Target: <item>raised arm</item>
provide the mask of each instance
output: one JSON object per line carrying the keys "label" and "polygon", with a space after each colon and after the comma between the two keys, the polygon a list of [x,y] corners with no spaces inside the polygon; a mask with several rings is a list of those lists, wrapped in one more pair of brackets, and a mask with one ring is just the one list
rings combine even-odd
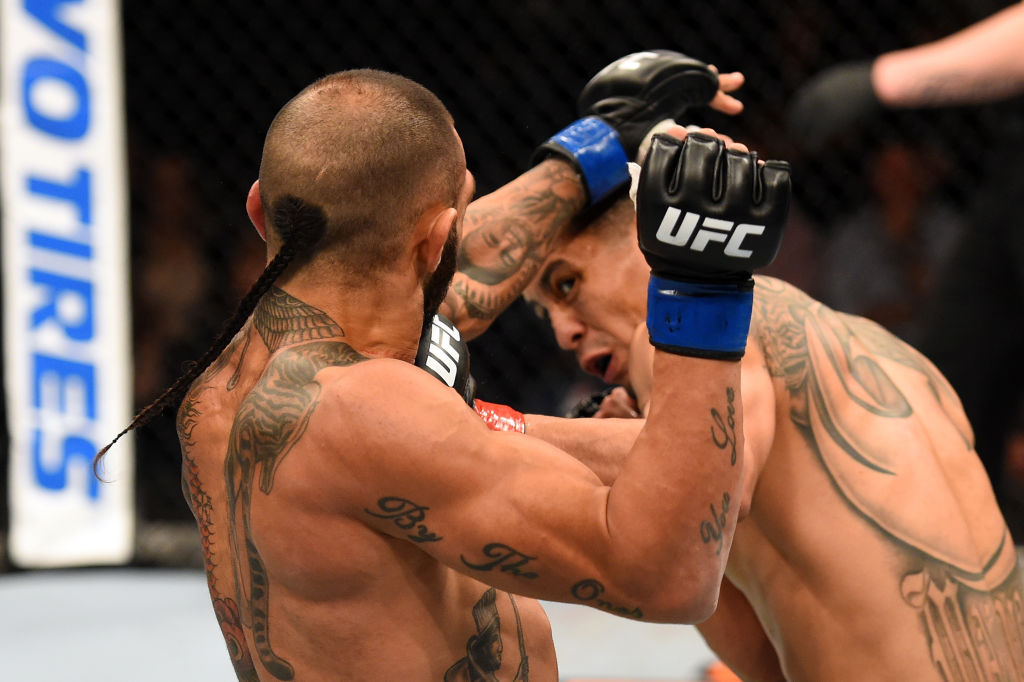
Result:
{"label": "raised arm", "polygon": [[795,94],[788,118],[793,136],[810,151],[819,151],[835,135],[866,121],[883,109],[949,106],[991,102],[1024,93],[1024,5],[1017,3],[938,41],[883,54],[873,59],[838,64],[813,77]]}
{"label": "raised arm", "polygon": [[1024,3],[1018,3],[943,39],[930,43],[881,55],[874,62],[871,76],[875,91],[882,105],[892,107],[918,107],[981,103],[1000,99],[1024,92]]}
{"label": "raised arm", "polygon": [[741,103],[729,94],[743,85],[742,73],[717,74],[717,70],[678,52],[659,50],[629,54],[601,70],[583,89],[577,108],[582,118],[568,126],[539,147],[533,161],[540,163],[512,182],[470,204],[463,229],[457,273],[440,312],[454,322],[468,340],[477,337],[522,292],[552,248],[555,240],[578,212],[622,188],[629,181],[625,163],[635,158],[648,133],[662,120],[681,117],[690,106],[706,105],[732,115],[743,109]]}
{"label": "raised arm", "polygon": [[[330,498],[345,512],[383,533],[412,542],[448,566],[503,589],[544,599],[584,603],[629,617],[695,623],[713,612],[735,527],[743,462],[713,437],[714,415],[733,411],[736,448],[742,448],[742,415],[738,357],[743,351],[751,303],[749,275],[736,267],[755,267],[774,254],[788,203],[788,170],[778,164],[759,169],[749,155],[726,152],[720,141],[693,135],[687,146],[656,141],[641,183],[639,228],[642,247],[657,275],[649,301],[651,338],[656,347],[650,413],[615,482],[606,486],[589,469],[558,448],[522,434],[489,431],[457,394],[410,365],[381,359],[342,370],[322,400],[326,407],[307,435],[315,439],[344,423],[333,452],[344,451],[349,443],[368,443],[366,450],[345,457],[345,467],[323,467],[336,478]],[[764,236],[728,246],[728,240],[696,252],[677,239],[654,245],[667,209],[698,212],[716,220],[733,220]],[[726,197],[722,201],[693,199],[714,194],[718,169],[725,172]],[[728,252],[745,253],[739,266]],[[692,323],[680,329],[679,315]]]}
{"label": "raised arm", "polygon": [[474,338],[486,330],[490,323],[520,295],[550,251],[555,239],[586,203],[586,193],[578,172],[566,161],[553,158],[544,161],[497,190],[473,202],[467,210],[458,257],[458,269],[440,312],[455,322],[465,337]]}

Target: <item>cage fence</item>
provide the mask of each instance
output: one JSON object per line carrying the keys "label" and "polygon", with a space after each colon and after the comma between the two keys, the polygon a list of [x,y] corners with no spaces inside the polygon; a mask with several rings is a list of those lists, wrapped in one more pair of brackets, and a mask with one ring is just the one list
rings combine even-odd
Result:
{"label": "cage fence", "polygon": [[[136,407],[145,406],[202,352],[262,268],[264,247],[244,212],[244,198],[258,171],[263,136],[275,112],[305,85],[328,72],[368,66],[401,73],[435,91],[452,112],[482,195],[526,170],[533,147],[575,118],[575,100],[581,86],[601,67],[626,53],[649,48],[673,48],[747,77],[739,94],[747,109],[737,117],[694,111],[692,122],[714,127],[772,157],[793,161],[796,193],[792,227],[774,271],[821,297],[829,286],[825,248],[843,224],[882,202],[893,172],[922,173],[924,200],[940,206],[949,220],[962,221],[972,197],[988,181],[992,159],[1007,138],[1023,138],[1020,101],[988,106],[885,114],[839,138],[825,153],[804,153],[786,126],[787,108],[795,91],[822,68],[945,36],[1005,6],[993,0],[842,0],[722,0],[681,3],[650,0],[370,0],[366,2],[201,0],[123,0],[130,190]],[[470,347],[479,397],[537,413],[558,414],[602,386],[576,369],[573,358],[557,347],[549,328],[518,302]],[[180,454],[171,414],[137,434],[139,564],[201,564],[197,541],[180,488]],[[880,322],[897,326],[906,321],[891,317]]]}

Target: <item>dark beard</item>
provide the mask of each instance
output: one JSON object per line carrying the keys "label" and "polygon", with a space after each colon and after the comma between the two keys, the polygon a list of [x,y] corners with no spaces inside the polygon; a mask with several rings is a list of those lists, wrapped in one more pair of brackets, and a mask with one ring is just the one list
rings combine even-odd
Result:
{"label": "dark beard", "polygon": [[423,306],[424,312],[424,328],[428,328],[433,318],[446,296],[457,267],[458,237],[454,224],[446,240],[438,266],[423,285],[424,301]]}

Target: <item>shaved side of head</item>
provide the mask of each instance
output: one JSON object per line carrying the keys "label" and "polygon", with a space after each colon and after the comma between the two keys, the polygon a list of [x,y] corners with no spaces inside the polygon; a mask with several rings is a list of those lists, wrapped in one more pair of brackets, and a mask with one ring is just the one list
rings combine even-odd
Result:
{"label": "shaved side of head", "polygon": [[382,268],[395,260],[416,221],[430,205],[454,206],[465,174],[465,159],[450,116],[440,100],[427,89],[403,77],[375,70],[352,70],[329,75],[308,86],[282,108],[273,121],[266,137],[260,169],[260,196],[268,217],[268,247],[274,252],[285,237],[277,220],[282,202],[298,200],[311,209],[321,211],[326,222],[324,234],[307,261],[313,266],[365,272]]}

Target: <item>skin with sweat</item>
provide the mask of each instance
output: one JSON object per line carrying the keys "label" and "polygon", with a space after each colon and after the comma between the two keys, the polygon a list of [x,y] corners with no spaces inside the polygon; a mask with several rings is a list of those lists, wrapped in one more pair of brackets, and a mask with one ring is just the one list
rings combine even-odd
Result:
{"label": "skin with sweat", "polygon": [[[426,201],[395,240],[394,251],[373,270],[352,263],[350,246],[327,247],[279,275],[229,345],[191,386],[178,411],[183,490],[202,535],[211,600],[239,681],[440,680],[556,681],[558,674],[549,625],[537,598],[580,604],[627,618],[667,622],[697,622],[713,612],[739,512],[719,501],[739,496],[743,464],[710,434],[717,415],[734,413],[737,438],[743,438],[737,364],[657,353],[653,406],[628,462],[609,485],[570,454],[536,437],[490,431],[458,394],[413,365],[428,300],[443,293],[445,263],[455,267],[460,234],[494,214],[530,215],[532,245],[550,244],[558,226],[579,207],[583,196],[568,165],[550,160],[469,207],[474,185],[455,131],[438,139],[456,144],[457,196]],[[264,170],[248,196],[248,214],[267,242],[270,265],[288,244],[283,227],[308,230],[326,219],[320,204],[292,194],[263,206],[266,176],[329,202],[341,153],[328,153],[328,164],[307,168],[333,135],[359,134],[363,113],[374,126],[388,74],[361,76],[354,87],[348,72],[320,81],[286,106],[288,114],[264,148],[280,149],[286,162],[276,174]],[[475,247],[461,255],[482,279],[454,283],[459,314],[481,319],[520,290],[543,259],[534,252],[526,256],[498,238],[502,256],[490,260]],[[715,523],[715,545],[701,541],[703,524]],[[686,388],[683,378],[700,376],[701,389]],[[701,460],[698,468],[679,466],[683,457]],[[293,151],[306,135],[307,152],[293,156]],[[704,519],[708,504],[719,508],[711,520]]]}
{"label": "skin with sweat", "polygon": [[[833,311],[781,280],[756,276],[754,314],[742,367],[745,446],[735,452],[745,463],[741,514],[716,614],[699,626],[711,646],[744,680],[902,680],[1019,679],[1024,673],[1024,596],[1014,546],[972,445],[972,433],[953,390],[927,359],[871,321]],[[549,321],[561,346],[576,353],[580,366],[608,381],[630,387],[642,409],[649,409],[652,352],[643,323],[647,270],[636,244],[633,208],[625,199],[583,231],[556,244],[524,296]],[[618,463],[590,455],[585,447],[576,452],[607,480],[614,480]],[[717,442],[729,443],[730,414],[721,412],[711,433]],[[709,545],[715,542],[713,525],[706,527]]]}

